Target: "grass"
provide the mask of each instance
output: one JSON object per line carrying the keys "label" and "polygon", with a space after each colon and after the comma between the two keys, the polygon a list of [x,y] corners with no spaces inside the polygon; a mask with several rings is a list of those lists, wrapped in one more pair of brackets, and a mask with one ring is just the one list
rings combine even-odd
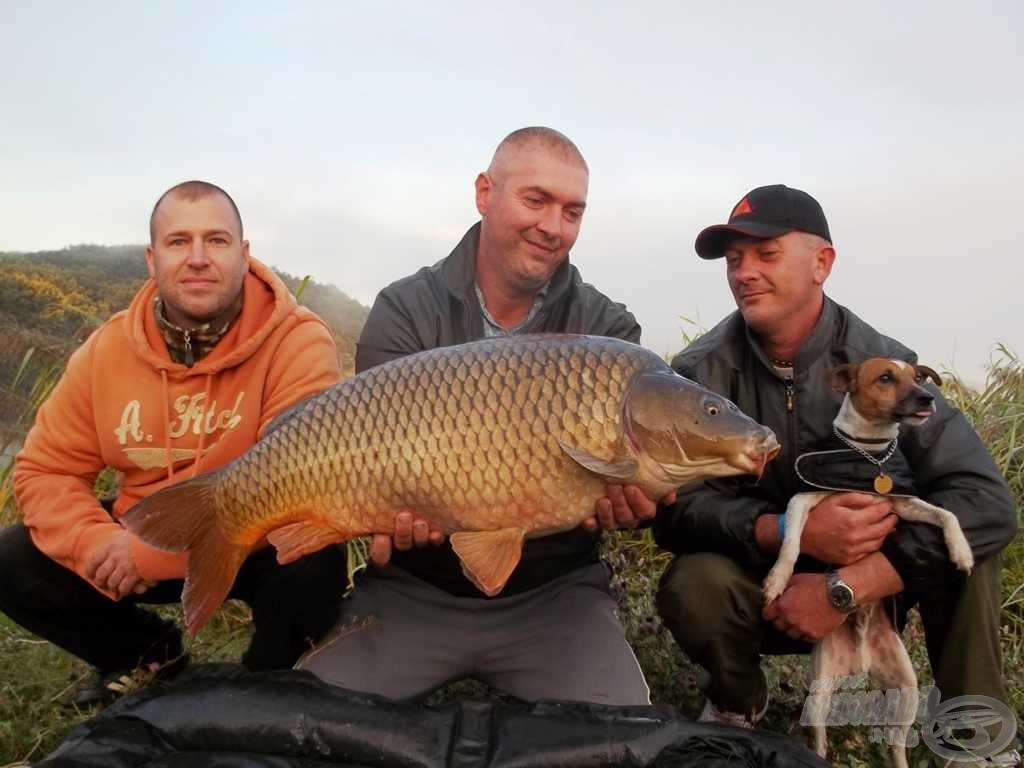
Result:
{"label": "grass", "polygon": [[[71,692],[90,672],[84,664],[46,642],[34,638],[0,614],[0,766],[39,758],[54,748],[74,726],[93,714],[68,705]],[[653,599],[659,576],[671,557],[657,549],[647,532],[608,536],[604,555],[613,565],[621,615],[651,687],[654,701],[675,706],[684,714],[695,718],[704,702],[698,688],[703,672],[685,659],[655,615]],[[968,416],[986,442],[1009,483],[1020,511],[1024,503],[1024,365],[1006,349],[999,347],[984,388],[976,392],[949,376],[945,394]],[[1024,543],[1019,536],[1004,553],[1002,644],[1011,708],[1017,713],[1024,711]],[[799,656],[769,657],[765,661],[772,701],[762,727],[808,741],[810,733],[798,724],[804,700],[807,659]],[[209,626],[191,642],[190,652],[196,661],[237,660],[248,639],[248,611],[239,603],[229,602],[218,612]],[[869,742],[867,728],[830,728],[830,757],[836,765],[851,767],[889,765],[886,750]],[[930,682],[921,626],[914,620],[903,635],[923,684]],[[13,521],[15,513],[10,500],[8,472],[0,468],[0,525]],[[492,693],[474,684],[459,684],[433,700],[459,695],[480,696]],[[911,766],[927,766],[930,752],[923,745],[910,751]],[[54,371],[46,368],[47,379],[32,386],[35,403],[40,392],[49,392]],[[179,616],[180,611],[174,606],[158,609],[166,615]]]}

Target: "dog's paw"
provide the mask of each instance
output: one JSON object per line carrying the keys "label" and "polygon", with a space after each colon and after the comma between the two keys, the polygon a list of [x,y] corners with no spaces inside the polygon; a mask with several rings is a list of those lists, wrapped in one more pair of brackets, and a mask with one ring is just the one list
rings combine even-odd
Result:
{"label": "dog's paw", "polygon": [[784,591],[788,583],[791,574],[787,570],[776,565],[771,570],[763,582],[762,589],[765,604],[770,603],[779,597]]}
{"label": "dog's paw", "polygon": [[974,558],[972,550],[963,533],[958,529],[946,535],[946,541],[951,561],[961,570],[969,574],[973,570]]}

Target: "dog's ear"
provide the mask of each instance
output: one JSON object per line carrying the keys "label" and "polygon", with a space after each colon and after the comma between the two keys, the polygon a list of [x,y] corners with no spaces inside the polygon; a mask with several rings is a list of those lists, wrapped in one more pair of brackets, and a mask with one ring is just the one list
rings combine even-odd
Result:
{"label": "dog's ear", "polygon": [[839,366],[833,369],[831,373],[831,385],[833,389],[838,392],[856,392],[856,377],[858,364],[851,363]]}
{"label": "dog's ear", "polygon": [[942,380],[939,374],[930,367],[923,365],[916,365],[915,368],[919,375],[920,375],[924,378],[930,378],[937,386],[942,387]]}

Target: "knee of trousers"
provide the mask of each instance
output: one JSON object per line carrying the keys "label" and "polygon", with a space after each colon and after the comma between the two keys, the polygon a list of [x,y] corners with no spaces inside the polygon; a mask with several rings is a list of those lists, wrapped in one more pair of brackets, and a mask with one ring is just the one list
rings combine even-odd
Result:
{"label": "knee of trousers", "polygon": [[33,576],[45,556],[35,546],[26,527],[19,522],[0,531],[0,611],[13,604],[23,604],[31,600],[39,584],[39,579]]}
{"label": "knee of trousers", "polygon": [[332,545],[286,565],[279,565],[271,552],[264,558],[258,570],[260,571],[252,602],[261,603],[270,598],[276,612],[282,609],[280,601],[285,599],[288,611],[301,613],[322,605],[339,606],[347,585],[347,573],[345,548]]}
{"label": "knee of trousers", "polygon": [[738,626],[756,626],[760,619],[761,599],[760,585],[735,560],[715,553],[694,553],[677,556],[662,575],[656,599],[659,614],[683,650],[690,652],[702,648],[711,640]]}

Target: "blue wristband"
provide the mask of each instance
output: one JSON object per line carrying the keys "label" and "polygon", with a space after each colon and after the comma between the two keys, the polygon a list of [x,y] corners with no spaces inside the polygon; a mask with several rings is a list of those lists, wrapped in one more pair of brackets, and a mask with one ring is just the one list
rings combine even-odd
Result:
{"label": "blue wristband", "polygon": [[781,541],[784,541],[785,537],[785,527],[786,519],[784,514],[778,515],[777,523],[778,533]]}

